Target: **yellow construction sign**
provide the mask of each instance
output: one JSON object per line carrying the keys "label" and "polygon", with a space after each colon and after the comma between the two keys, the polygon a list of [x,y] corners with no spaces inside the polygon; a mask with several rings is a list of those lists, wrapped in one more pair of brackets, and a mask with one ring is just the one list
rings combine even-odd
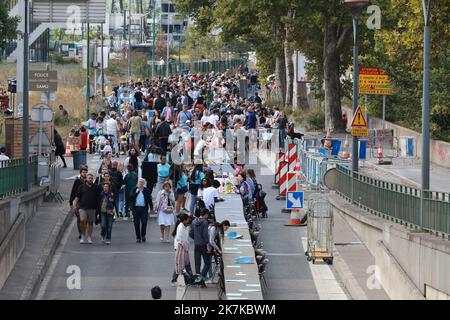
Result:
{"label": "yellow construction sign", "polygon": [[361,108],[362,107],[358,106],[352,120],[351,125],[353,127],[367,127],[367,123]]}
{"label": "yellow construction sign", "polygon": [[352,131],[351,132],[352,136],[357,136],[368,137],[368,131],[367,127],[352,127]]}
{"label": "yellow construction sign", "polygon": [[389,95],[393,93],[393,90],[388,76],[382,68],[373,68],[361,67],[359,70],[359,94],[378,95]]}

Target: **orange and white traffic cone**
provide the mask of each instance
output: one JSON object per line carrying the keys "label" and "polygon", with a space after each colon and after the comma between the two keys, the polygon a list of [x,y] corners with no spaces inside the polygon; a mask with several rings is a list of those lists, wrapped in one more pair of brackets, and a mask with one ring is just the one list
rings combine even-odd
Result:
{"label": "orange and white traffic cone", "polygon": [[350,155],[348,151],[349,146],[348,135],[346,135],[345,141],[343,147],[343,151],[341,155],[341,158],[346,159],[347,159],[351,156]]}
{"label": "orange and white traffic cone", "polygon": [[296,209],[292,209],[290,213],[290,219],[289,223],[285,224],[285,226],[297,226],[297,227],[301,226],[305,226],[307,225],[306,220],[307,222],[307,217],[306,213],[302,216],[301,211],[302,213],[302,210]]}
{"label": "orange and white traffic cone", "polygon": [[71,152],[72,150],[71,145],[66,145],[66,148],[65,157],[70,157],[72,156]]}
{"label": "orange and white traffic cone", "polygon": [[379,144],[377,153],[378,163],[380,164],[384,163],[383,156],[383,151],[382,146],[383,145]]}
{"label": "orange and white traffic cone", "polygon": [[296,160],[296,164],[293,171],[297,172],[301,171],[300,164],[300,162],[298,158]]}

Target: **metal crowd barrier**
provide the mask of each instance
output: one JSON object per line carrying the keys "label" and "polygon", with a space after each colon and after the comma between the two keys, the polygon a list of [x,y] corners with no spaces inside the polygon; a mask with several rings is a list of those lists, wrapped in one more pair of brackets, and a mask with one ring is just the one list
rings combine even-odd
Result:
{"label": "metal crowd barrier", "polygon": [[61,203],[64,202],[64,198],[62,196],[59,191],[60,185],[60,181],[61,165],[57,163],[53,163],[50,167],[50,182],[49,193],[46,198],[46,201],[51,202],[57,202]]}

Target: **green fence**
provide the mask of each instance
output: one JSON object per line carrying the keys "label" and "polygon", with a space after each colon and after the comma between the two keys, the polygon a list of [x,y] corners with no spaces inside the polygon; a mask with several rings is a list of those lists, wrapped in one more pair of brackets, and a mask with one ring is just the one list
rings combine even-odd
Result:
{"label": "green fence", "polygon": [[[24,171],[24,159],[16,159],[12,160],[0,161],[0,198],[17,194],[23,191],[25,186]],[[30,183],[33,185],[37,184],[37,156],[32,156],[34,157],[30,157],[29,164],[29,175]]]}
{"label": "green fence", "polygon": [[[237,60],[211,61],[194,62],[186,63],[180,63],[176,62],[172,63],[169,63],[169,75],[173,75],[180,74],[184,70],[188,70],[192,73],[209,73],[213,71],[215,72],[222,73],[229,69],[236,69],[239,65],[246,66],[246,60]],[[166,64],[162,65],[155,65],[155,71],[154,75],[163,77],[166,76]],[[151,75],[151,65],[150,65],[148,70]]]}
{"label": "green fence", "polygon": [[450,194],[442,192],[426,191],[422,193],[420,189],[409,187],[372,178],[359,173],[353,172],[346,167],[338,165],[337,170],[338,174],[336,191],[342,196],[370,212],[378,215],[384,218],[389,218],[397,222],[405,225],[422,229],[434,233],[450,237]]}

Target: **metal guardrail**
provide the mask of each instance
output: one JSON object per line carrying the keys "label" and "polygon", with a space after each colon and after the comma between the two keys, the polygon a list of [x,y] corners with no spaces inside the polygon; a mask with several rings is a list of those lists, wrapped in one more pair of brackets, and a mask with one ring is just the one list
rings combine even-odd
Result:
{"label": "metal guardrail", "polygon": [[[245,60],[233,59],[234,60],[212,61],[206,61],[186,63],[181,63],[175,62],[169,63],[169,75],[179,74],[182,70],[190,70],[191,73],[208,73],[212,71],[222,73],[229,69],[235,69],[240,65],[245,66],[246,64]],[[166,64],[161,65],[155,65],[155,76],[160,76],[164,77],[166,74]],[[147,67],[151,69],[151,65]]]}
{"label": "metal guardrail", "polygon": [[450,239],[450,193],[431,191],[419,189],[372,178],[356,172],[353,172],[345,166],[337,165],[338,176],[336,189],[337,193],[369,212],[377,215],[411,227],[420,229]]}
{"label": "metal guardrail", "polygon": [[[11,160],[0,161],[0,198],[5,198],[5,197],[17,194],[23,191],[25,186],[24,175],[24,159],[15,159]],[[38,160],[36,156],[29,157],[29,169],[30,183],[35,186],[38,183],[37,178],[37,172]]]}

